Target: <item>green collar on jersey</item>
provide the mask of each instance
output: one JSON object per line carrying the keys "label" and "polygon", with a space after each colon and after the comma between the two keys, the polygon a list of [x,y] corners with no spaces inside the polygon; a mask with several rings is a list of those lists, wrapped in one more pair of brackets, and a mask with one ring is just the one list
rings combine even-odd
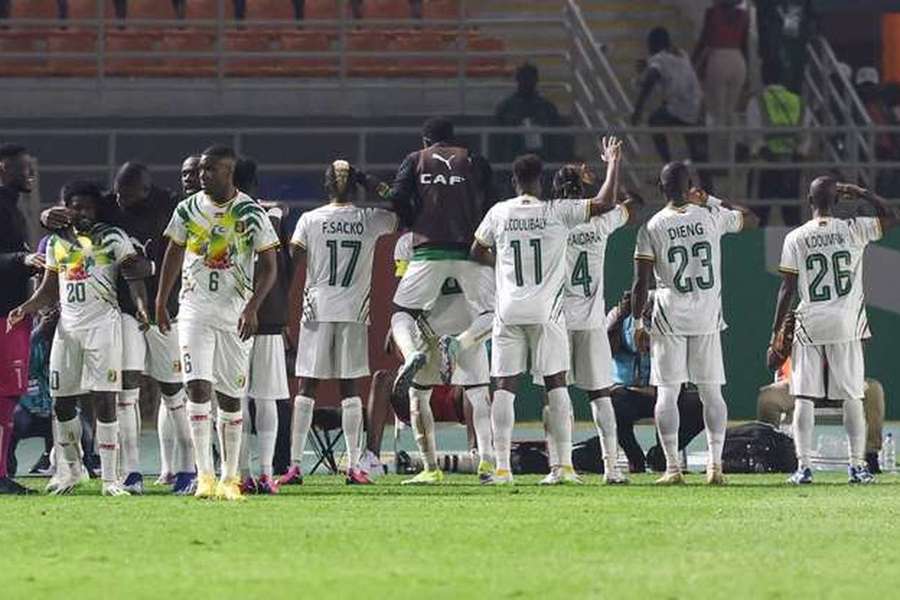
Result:
{"label": "green collar on jersey", "polygon": [[414,249],[412,260],[417,261],[461,260],[468,260],[469,254],[467,250],[459,249],[428,247],[422,247]]}

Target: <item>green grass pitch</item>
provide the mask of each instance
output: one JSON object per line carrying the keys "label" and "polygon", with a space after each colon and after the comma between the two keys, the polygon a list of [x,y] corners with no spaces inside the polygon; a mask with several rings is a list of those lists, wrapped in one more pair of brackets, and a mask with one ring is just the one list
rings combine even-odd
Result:
{"label": "green grass pitch", "polygon": [[0,497],[4,547],[0,553],[0,598],[542,598],[896,598],[900,592],[900,477],[884,475],[875,486],[850,488],[840,474],[818,475],[816,485],[800,488],[786,486],[782,475],[731,476],[727,488],[707,488],[694,473],[682,488],[656,488],[651,475],[634,477],[630,487],[603,488],[595,475],[582,487],[538,488],[536,477],[519,477],[514,488],[480,488],[471,476],[451,476],[444,486],[429,488],[400,487],[398,476],[383,477],[372,488],[348,487],[338,477],[314,476],[274,497],[252,497],[242,504],[171,497],[154,489],[142,498],[101,498],[95,482],[70,497]]}

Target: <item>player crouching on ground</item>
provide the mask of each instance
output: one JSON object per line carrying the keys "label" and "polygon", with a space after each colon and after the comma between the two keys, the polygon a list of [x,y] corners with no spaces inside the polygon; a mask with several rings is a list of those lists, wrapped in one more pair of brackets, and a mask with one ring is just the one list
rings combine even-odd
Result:
{"label": "player crouching on ground", "polygon": [[[612,357],[606,326],[603,278],[607,243],[611,235],[623,225],[637,223],[640,201],[628,197],[616,208],[577,227],[569,234],[566,255],[567,272],[564,303],[565,319],[569,341],[571,369],[569,373],[569,382],[584,390],[588,397],[594,422],[600,438],[604,471],[604,482],[608,484],[625,484],[627,480],[617,466],[618,451],[617,428],[611,397],[611,389],[614,382]],[[554,199],[577,199],[586,197],[586,185],[592,185],[596,176],[584,165],[565,165],[554,175],[552,194]],[[566,482],[560,467],[561,463],[556,453],[557,444],[550,421],[550,408],[545,406],[544,415],[548,437],[548,453],[551,471],[541,484],[552,485]],[[612,172],[614,196],[618,197],[618,173]],[[536,376],[536,385],[543,384]],[[569,478],[572,482],[581,480]]]}
{"label": "player crouching on ground", "polygon": [[532,155],[520,156],[513,164],[513,179],[518,197],[498,203],[487,214],[477,230],[471,250],[471,257],[482,264],[495,265],[497,305],[492,340],[491,375],[497,378],[492,407],[492,419],[497,466],[493,484],[508,485],[513,483],[510,462],[511,441],[515,419],[514,404],[519,376],[528,370],[529,361],[534,371],[543,374],[547,391],[551,428],[554,432],[562,477],[576,477],[571,460],[571,403],[566,385],[566,375],[570,365],[569,345],[563,310],[563,298],[566,275],[566,245],[571,231],[595,217],[616,209],[613,182],[621,156],[619,140],[612,138],[603,142],[603,158],[610,163],[606,180],[597,197],[589,200],[541,201],[541,181],[543,165],[539,157]]}
{"label": "player crouching on ground", "polygon": [[286,483],[299,478],[308,433],[312,423],[315,395],[321,380],[338,379],[342,399],[342,426],[349,457],[347,484],[372,484],[367,474],[359,468],[362,447],[363,409],[357,386],[358,379],[369,375],[368,332],[373,259],[378,238],[396,231],[399,219],[393,212],[380,208],[356,206],[353,202],[359,187],[365,185],[367,177],[343,160],[337,160],[326,170],[324,187],[329,196],[328,204],[303,214],[297,224],[291,242],[295,266],[294,283],[298,283],[304,264],[307,272],[303,299],[296,369],[299,379],[299,393],[294,402],[291,451],[292,467],[278,482]]}
{"label": "player crouching on ground", "polygon": [[[866,484],[875,481],[864,460],[866,433],[863,399],[866,384],[862,340],[871,337],[865,307],[863,284],[863,257],[866,246],[871,242],[880,240],[884,232],[898,224],[897,215],[882,198],[853,184],[840,183],[828,176],[816,179],[810,186],[809,199],[813,212],[812,219],[789,233],[784,242],[780,267],[783,278],[778,297],[768,358],[770,368],[777,368],[791,355],[790,393],[795,399],[793,422],[795,442],[799,466],[788,482],[795,484],[812,484],[812,473],[810,461],[814,423],[814,400],[826,398],[843,401],[843,418],[849,444],[849,484]],[[842,219],[834,217],[834,210],[840,195],[865,201],[873,207],[877,216]],[[801,299],[793,312],[793,328],[788,317],[797,296]]]}
{"label": "player crouching on ground", "polygon": [[102,494],[113,496],[130,495],[117,480],[118,427],[115,395],[122,390],[122,320],[116,295],[116,280],[120,269],[127,281],[139,320],[145,328],[148,322],[143,260],[139,258],[129,238],[121,229],[96,222],[102,192],[97,185],[89,182],[73,182],[62,189],[62,202],[74,215],[72,227],[51,237],[47,247],[45,275],[39,288],[28,301],[10,313],[9,323],[14,324],[59,300],[61,312],[50,356],[50,388],[55,404],[62,455],[59,459],[67,463],[69,478],[60,481],[49,491],[53,494],[69,494],[81,480],[79,445],[81,437],[81,422],[77,412],[78,400],[92,399],[98,420],[96,434],[101,462]]}
{"label": "player crouching on ground", "polygon": [[[198,475],[195,497],[243,500],[237,471],[243,427],[241,401],[247,387],[252,339],[258,328],[258,310],[277,277],[276,251],[278,239],[263,208],[251,198],[236,188],[233,181],[236,158],[231,148],[213,146],[203,152],[200,163],[201,191],[180,202],[165,232],[170,241],[163,262],[156,304],[156,320],[161,333],[170,334],[171,324],[166,305],[180,271],[182,280],[179,315],[178,334],[182,355],[183,376],[189,398],[188,411]],[[218,426],[222,443],[222,473],[220,482],[216,483],[211,445],[211,399],[215,391],[218,401]]]}
{"label": "player crouching on ground", "polygon": [[[717,485],[725,484],[722,472],[722,455],[727,424],[727,406],[721,392],[725,377],[720,336],[726,325],[722,315],[721,292],[721,236],[758,227],[758,218],[746,208],[732,206],[693,187],[686,164],[676,162],[665,165],[660,174],[659,185],[667,204],[638,231],[635,253],[635,278],[632,290],[632,313],[635,323],[635,343],[642,352],[651,349],[651,384],[657,388],[655,418],[667,465],[666,472],[656,483],[663,485],[684,484],[678,453],[679,421],[678,400],[682,384],[690,382],[696,384],[703,407],[708,446],[707,483]],[[646,329],[642,319],[652,276],[656,281],[652,327]]]}

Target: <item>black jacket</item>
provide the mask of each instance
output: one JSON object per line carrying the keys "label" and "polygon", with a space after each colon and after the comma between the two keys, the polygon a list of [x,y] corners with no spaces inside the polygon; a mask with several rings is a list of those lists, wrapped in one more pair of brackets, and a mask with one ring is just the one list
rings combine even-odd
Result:
{"label": "black jacket", "polygon": [[277,274],[275,283],[261,305],[258,314],[259,327],[256,335],[272,335],[281,334],[287,323],[288,315],[288,300],[293,271],[289,250],[289,235],[285,230],[285,218],[277,220],[269,217],[280,241],[280,246],[276,248]]}
{"label": "black jacket", "polygon": [[0,185],[0,282],[0,318],[5,318],[11,310],[27,300],[29,293],[29,280],[31,276],[31,269],[25,266],[24,259],[28,253],[26,220],[18,207],[19,193]]}

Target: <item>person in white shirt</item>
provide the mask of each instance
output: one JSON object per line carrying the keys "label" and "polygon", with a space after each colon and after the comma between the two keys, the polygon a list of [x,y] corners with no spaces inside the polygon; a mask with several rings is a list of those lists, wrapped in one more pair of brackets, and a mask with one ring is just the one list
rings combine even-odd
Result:
{"label": "person in white shirt", "polygon": [[397,231],[398,219],[395,213],[379,208],[357,206],[352,202],[363,176],[346,161],[338,159],[328,167],[325,177],[329,203],[302,215],[291,239],[296,284],[305,263],[306,271],[296,368],[296,375],[300,378],[299,393],[294,402],[291,450],[292,466],[281,480],[287,481],[300,479],[302,461],[307,437],[312,421],[315,397],[320,381],[338,379],[342,399],[342,425],[349,456],[347,484],[371,484],[368,474],[360,469],[363,427],[363,409],[357,386],[358,379],[369,375],[368,338],[372,268],[376,245],[380,237]]}
{"label": "person in white shirt", "polygon": [[[863,255],[869,242],[880,240],[883,232],[897,225],[897,214],[877,195],[856,185],[837,182],[833,177],[818,177],[810,186],[809,199],[814,218],[789,233],[784,242],[780,268],[783,279],[778,295],[773,331],[779,333],[788,314],[793,309],[795,321],[791,358],[790,392],[795,399],[793,426],[799,466],[788,482],[795,484],[812,484],[810,459],[814,422],[814,400],[824,398],[843,401],[844,424],[849,442],[849,484],[865,484],[875,481],[864,460],[866,432],[863,398],[866,386],[862,340],[871,337],[866,313],[863,284]],[[854,199],[863,199],[873,207],[877,216],[842,219],[834,217],[834,207],[841,195]],[[800,302],[793,308],[797,296]]]}
{"label": "person in white shirt", "polygon": [[[160,333],[169,334],[171,327],[167,301],[180,271],[181,283],[178,335],[182,353],[182,371],[189,399],[188,410],[198,475],[196,497],[242,500],[238,468],[243,424],[241,404],[248,383],[252,339],[258,327],[257,311],[275,282],[277,271],[275,250],[280,243],[263,207],[234,186],[233,179],[236,157],[232,149],[214,145],[203,152],[200,163],[201,191],[182,201],[177,207],[165,232],[170,241],[162,266],[156,306],[156,318]],[[218,400],[218,431],[223,457],[220,481],[216,483],[211,444],[211,402],[214,390]]]}
{"label": "person in white shirt", "polygon": [[614,138],[603,140],[602,148],[604,159],[610,162],[606,181],[596,198],[586,200],[540,201],[543,164],[539,157],[532,155],[521,156],[513,164],[513,180],[518,196],[499,203],[491,209],[477,229],[470,254],[476,261],[496,266],[496,307],[492,343],[491,375],[497,379],[492,408],[492,418],[497,466],[493,482],[498,485],[511,484],[510,450],[514,419],[514,406],[518,377],[526,371],[530,362],[533,371],[543,374],[562,479],[577,481],[571,462],[571,403],[566,385],[566,375],[570,365],[569,347],[564,314],[567,241],[571,230],[595,217],[616,209],[613,199],[613,177],[621,157],[620,142]]}
{"label": "person in white shirt", "polygon": [[[587,393],[593,418],[600,438],[604,468],[604,481],[608,484],[628,483],[617,466],[618,446],[615,415],[612,403],[610,389],[614,383],[612,357],[606,326],[606,314],[604,294],[604,268],[607,244],[610,237],[620,227],[637,221],[640,201],[627,196],[615,209],[573,229],[569,235],[566,255],[567,271],[564,310],[569,339],[571,362],[568,381]],[[553,197],[557,199],[585,198],[585,185],[593,181],[595,175],[584,165],[569,164],[563,167],[555,174],[553,182]],[[563,481],[560,475],[560,463],[555,451],[556,445],[549,422],[549,409],[544,408],[551,471],[541,484],[557,484]],[[618,196],[618,174],[613,172],[614,182],[614,196]],[[544,382],[536,375],[535,385],[541,386]]]}
{"label": "person in white shirt", "polygon": [[73,182],[62,189],[63,203],[72,215],[72,228],[53,234],[47,244],[45,273],[41,285],[32,297],[9,313],[7,328],[53,303],[59,302],[61,309],[50,357],[49,383],[58,421],[58,441],[62,456],[57,459],[66,465],[65,476],[51,485],[47,491],[57,495],[70,493],[81,479],[79,446],[82,426],[77,410],[78,401],[92,400],[97,416],[96,440],[101,461],[102,495],[129,496],[129,492],[118,482],[117,465],[119,428],[115,398],[122,388],[123,339],[121,314],[116,293],[116,282],[120,271],[125,277],[136,308],[135,317],[146,327],[148,320],[145,287],[142,278],[133,276],[143,259],[139,258],[129,237],[120,228],[97,222],[102,193],[98,186],[90,182]]}
{"label": "person in white shirt", "polygon": [[[744,207],[734,207],[692,186],[689,170],[684,163],[674,161],[661,170],[659,185],[667,204],[639,230],[635,252],[635,278],[632,290],[632,313],[636,322],[635,341],[639,349],[651,351],[651,384],[657,387],[655,418],[668,469],[657,483],[667,485],[684,483],[678,455],[678,396],[682,384],[690,382],[696,385],[703,405],[709,453],[706,482],[715,485],[724,484],[721,459],[727,423],[727,407],[720,391],[726,380],[719,333],[727,327],[722,314],[720,237],[758,226],[758,218]],[[644,327],[642,318],[651,278],[655,279],[656,288],[651,331]]]}

